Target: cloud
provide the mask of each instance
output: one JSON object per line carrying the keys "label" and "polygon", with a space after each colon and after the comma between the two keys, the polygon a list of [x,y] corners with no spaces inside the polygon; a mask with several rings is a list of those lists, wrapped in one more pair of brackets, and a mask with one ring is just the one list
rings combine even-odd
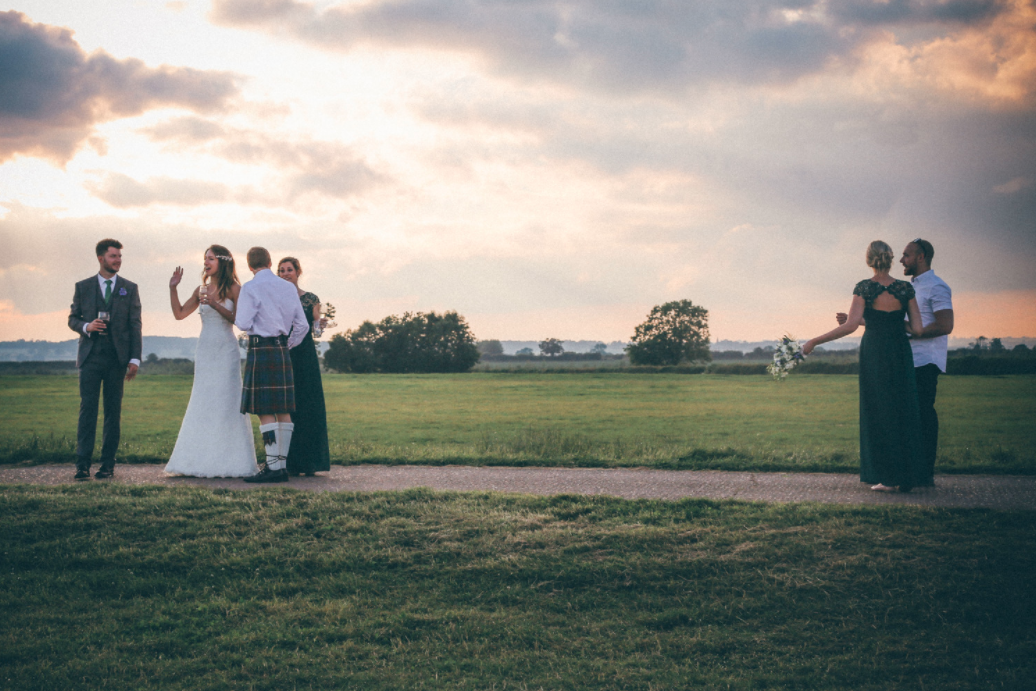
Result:
{"label": "cloud", "polygon": [[[477,57],[497,75],[533,82],[547,82],[600,90],[623,96],[646,93],[668,97],[686,94],[693,87],[721,82],[748,84],[783,84],[829,69],[833,64],[854,65],[863,46],[889,40],[888,30],[907,33],[927,27],[935,36],[972,27],[978,31],[1004,14],[1024,9],[1024,0],[895,0],[879,4],[860,0],[720,0],[679,3],[662,0],[635,2],[588,0],[525,2],[491,2],[487,0],[375,0],[362,3],[342,3],[321,11],[315,4],[293,0],[215,0],[211,16],[216,23],[270,32],[325,49],[346,51],[365,44],[459,52]],[[1004,55],[986,55],[986,62],[995,67],[1003,62]]]}
{"label": "cloud", "polygon": [[181,150],[185,147],[193,147],[202,152],[245,167],[264,166],[277,175],[276,191],[254,197],[253,202],[265,198],[271,203],[291,203],[313,194],[334,199],[348,199],[390,181],[386,175],[378,172],[353,148],[340,142],[278,136],[259,131],[225,127],[213,121],[195,117],[175,118],[141,131],[152,140]]}
{"label": "cloud", "polygon": [[18,154],[48,158],[60,163],[67,162],[90,136],[96,123],[138,115],[150,109],[162,107],[179,107],[204,113],[223,109],[238,92],[234,77],[227,73],[168,66],[152,68],[135,59],[119,60],[101,51],[87,55],[74,40],[72,32],[66,29],[33,23],[17,11],[0,12],[0,139],[0,163]]}
{"label": "cloud", "polygon": [[1002,184],[994,186],[992,189],[994,193],[1002,195],[1010,195],[1032,186],[1034,180],[1024,177],[1016,177]]}
{"label": "cloud", "polygon": [[154,141],[191,145],[208,142],[225,134],[225,128],[214,121],[194,116],[187,116],[169,120],[151,127],[140,131]]}
{"label": "cloud", "polygon": [[118,208],[140,207],[161,204],[184,206],[195,206],[205,204],[222,202],[228,200],[228,190],[224,184],[195,180],[176,179],[165,177],[153,177],[142,183],[122,174],[109,173],[100,181],[85,184],[86,189],[96,196],[109,204]]}

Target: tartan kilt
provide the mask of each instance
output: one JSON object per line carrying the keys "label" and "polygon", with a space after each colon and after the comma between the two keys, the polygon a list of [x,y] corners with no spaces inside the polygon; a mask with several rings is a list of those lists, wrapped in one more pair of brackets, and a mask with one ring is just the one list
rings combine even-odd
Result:
{"label": "tartan kilt", "polygon": [[291,361],[285,337],[271,338],[261,338],[250,336],[244,375],[240,411],[246,414],[269,415],[295,412],[294,382]]}

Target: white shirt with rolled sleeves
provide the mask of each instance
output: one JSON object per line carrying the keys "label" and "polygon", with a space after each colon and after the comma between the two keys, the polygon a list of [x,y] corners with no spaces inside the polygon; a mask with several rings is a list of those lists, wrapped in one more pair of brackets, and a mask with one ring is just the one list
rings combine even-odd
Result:
{"label": "white shirt with rolled sleeves", "polygon": [[[952,310],[952,301],[951,288],[930,270],[912,278],[912,282],[921,317],[922,326],[926,327],[935,321],[935,312],[943,310]],[[945,373],[947,364],[948,336],[944,335],[932,338],[911,338],[911,344],[915,369],[932,363],[938,366],[941,372]]]}
{"label": "white shirt with rolled sleeves", "polygon": [[235,323],[238,328],[252,335],[270,338],[287,334],[289,349],[296,346],[304,339],[309,327],[296,287],[291,283],[277,276],[269,269],[263,269],[255,274],[252,280],[242,286],[239,295]]}

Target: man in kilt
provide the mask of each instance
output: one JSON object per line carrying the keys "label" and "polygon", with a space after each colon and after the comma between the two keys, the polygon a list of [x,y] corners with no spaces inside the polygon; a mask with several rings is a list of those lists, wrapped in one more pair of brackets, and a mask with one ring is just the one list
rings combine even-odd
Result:
{"label": "man in kilt", "polygon": [[258,474],[244,481],[255,483],[287,482],[286,462],[293,428],[291,414],[295,409],[293,375],[289,351],[303,340],[309,327],[295,286],[271,272],[272,260],[268,251],[261,247],[252,247],[247,254],[247,263],[254,276],[252,280],[242,286],[238,301],[235,324],[248,334],[248,350],[240,412],[258,415],[266,457],[264,466]]}

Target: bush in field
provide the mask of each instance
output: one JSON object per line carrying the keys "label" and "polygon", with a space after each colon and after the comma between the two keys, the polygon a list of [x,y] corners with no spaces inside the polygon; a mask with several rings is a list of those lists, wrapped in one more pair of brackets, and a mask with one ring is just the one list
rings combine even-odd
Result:
{"label": "bush in field", "polygon": [[504,354],[504,350],[500,341],[495,339],[487,340],[478,341],[476,345],[479,353],[483,356],[499,356]]}
{"label": "bush in field", "polygon": [[689,299],[669,302],[653,308],[645,322],[637,326],[630,345],[625,348],[633,365],[673,366],[685,361],[711,361],[711,355],[709,350],[708,311],[700,306],[695,306]]}
{"label": "bush in field", "polygon": [[542,355],[552,357],[564,354],[563,341],[555,338],[548,338],[538,344]]}
{"label": "bush in field", "polygon": [[377,324],[367,321],[354,330],[334,336],[324,357],[325,367],[341,372],[440,373],[468,371],[478,362],[480,355],[473,336],[465,320],[457,312],[435,313],[408,313],[401,316],[390,315]]}

